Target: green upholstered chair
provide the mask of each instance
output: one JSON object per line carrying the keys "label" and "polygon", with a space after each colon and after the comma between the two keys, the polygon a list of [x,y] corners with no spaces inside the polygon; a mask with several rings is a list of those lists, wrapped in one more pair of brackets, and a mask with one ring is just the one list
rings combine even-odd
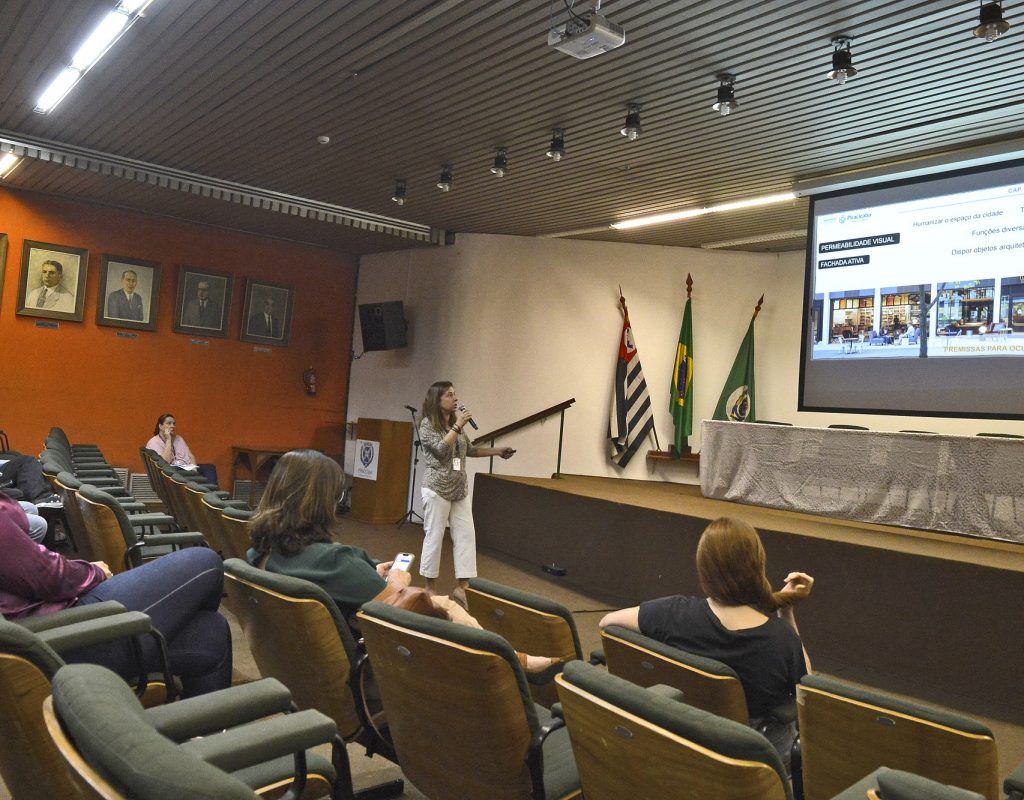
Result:
{"label": "green upholstered chair", "polygon": [[197,510],[200,520],[199,530],[203,532],[209,542],[226,558],[245,558],[245,551],[238,552],[235,548],[235,541],[228,536],[223,519],[223,511],[228,508],[249,509],[243,500],[231,500],[225,491],[206,491],[200,495]]}
{"label": "green upholstered chair", "polygon": [[984,795],[938,782],[904,771],[882,767],[836,796],[835,800],[985,800]]}
{"label": "green upholstered chair", "polygon": [[[0,618],[0,734],[0,773],[7,788],[17,800],[49,800],[82,797],[67,776],[55,747],[47,735],[40,711],[43,701],[50,693],[51,679],[64,664],[60,653],[121,638],[153,634],[149,617],[139,612],[128,612],[115,601],[75,607],[54,613],[13,622]],[[166,679],[158,686],[150,683],[143,674],[135,690],[143,694],[150,687],[149,702],[165,695]]]}
{"label": "green upholstered chair", "polygon": [[[480,578],[472,578],[466,591],[469,613],[474,616],[484,629],[494,632],[504,639],[518,652],[554,658],[564,662],[583,658],[578,632],[571,612],[564,606],[545,597]],[[550,674],[545,673],[542,677],[527,674],[533,700],[548,707],[556,701],[556,691]]]}
{"label": "green upholstered chair", "polygon": [[682,692],[685,703],[746,725],[750,722],[744,691],[737,675],[731,668],[717,661],[692,654],[619,626],[610,626],[600,631],[608,672],[642,687],[661,685],[672,687]]}
{"label": "green upholstered chair", "polygon": [[102,798],[131,798],[135,800],[178,800],[182,798],[255,799],[266,775],[276,773],[274,789],[281,788],[281,764],[291,764],[291,777],[285,798],[300,798],[309,776],[307,749],[330,741],[335,731],[332,720],[315,711],[292,712],[289,691],[276,680],[262,680],[152,709],[144,709],[116,674],[96,665],[76,664],[61,667],[53,678],[52,695],[43,705],[43,714],[51,737],[82,789]]}
{"label": "green upholstered chair", "polygon": [[587,800],[651,800],[684,796],[690,800],[792,800],[791,790],[782,764],[774,748],[764,736],[745,725],[709,713],[641,687],[584,662],[570,662],[556,679],[562,713],[569,731],[584,794]]}
{"label": "green upholstered chair", "polygon": [[821,675],[807,675],[797,688],[797,703],[801,741],[803,785],[806,800],[824,800],[838,794],[883,766],[911,772],[931,780],[976,792],[989,800],[997,800],[999,780],[997,752],[992,731],[971,718],[905,701],[877,691],[863,688]]}
{"label": "green upholstered chair", "polygon": [[525,676],[512,645],[494,633],[411,612],[378,602],[369,602],[357,615],[400,765],[406,778],[431,800],[537,800],[579,797],[578,778],[564,724],[531,699]]}
{"label": "green upholstered chair", "polygon": [[248,527],[248,523],[253,513],[250,509],[228,506],[222,510],[222,524],[225,537],[226,548],[232,552],[234,557],[244,560],[247,550],[251,547]]}
{"label": "green upholstered chair", "polygon": [[[262,676],[276,679],[288,686],[298,708],[317,710],[331,718],[337,727],[334,761],[340,774],[339,784],[349,796],[364,796],[353,791],[346,743],[355,741],[365,745],[368,754],[380,753],[394,761],[394,753],[389,743],[375,736],[364,705],[357,668],[363,656],[358,649],[349,626],[335,603],[322,588],[306,580],[278,574],[254,567],[240,559],[227,559],[225,563],[225,583],[230,606],[241,626]],[[397,779],[365,791],[375,797],[399,796],[403,790],[403,782]]]}
{"label": "green upholstered chair", "polygon": [[90,549],[97,559],[105,561],[113,573],[118,573],[139,565],[146,558],[158,556],[182,546],[206,544],[202,534],[197,532],[145,533],[140,530],[142,526],[157,524],[161,521],[170,522],[166,515],[128,515],[114,497],[99,489],[88,485],[82,485],[77,492],[77,499]]}

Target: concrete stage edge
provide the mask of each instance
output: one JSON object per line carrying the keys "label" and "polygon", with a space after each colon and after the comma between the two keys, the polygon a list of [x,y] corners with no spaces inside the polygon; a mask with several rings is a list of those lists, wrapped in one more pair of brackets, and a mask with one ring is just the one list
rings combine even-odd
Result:
{"label": "concrete stage edge", "polygon": [[1024,627],[1024,547],[1014,544],[833,519],[706,499],[696,486],[573,475],[550,480],[476,475],[473,506],[479,546],[541,565],[555,563],[569,571],[560,581],[614,604],[629,605],[666,594],[700,594],[694,562],[697,540],[709,520],[726,515],[744,519],[759,529],[767,552],[769,577],[776,588],[791,570],[807,571],[817,579],[811,599],[797,608],[798,625],[816,670],[965,711],[1017,723],[1024,718],[1024,697],[1019,659],[1021,631]]}

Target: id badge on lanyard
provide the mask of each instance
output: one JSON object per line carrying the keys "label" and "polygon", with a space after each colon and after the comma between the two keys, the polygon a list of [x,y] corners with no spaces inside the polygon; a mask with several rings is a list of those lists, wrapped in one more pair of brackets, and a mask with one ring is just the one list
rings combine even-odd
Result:
{"label": "id badge on lanyard", "polygon": [[460,437],[458,433],[454,445],[454,455],[452,461],[452,470],[456,472],[461,471],[462,467],[462,459],[459,455],[459,443]]}

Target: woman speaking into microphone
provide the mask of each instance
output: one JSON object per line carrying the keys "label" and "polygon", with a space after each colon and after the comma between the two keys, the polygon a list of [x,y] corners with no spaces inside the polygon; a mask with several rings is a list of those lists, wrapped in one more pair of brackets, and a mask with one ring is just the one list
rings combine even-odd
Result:
{"label": "woman speaking into microphone", "polygon": [[451,381],[438,381],[429,386],[423,405],[419,433],[424,455],[425,469],[421,493],[424,512],[424,541],[419,570],[424,579],[427,591],[433,595],[437,576],[445,528],[450,525],[452,538],[457,586],[451,594],[452,599],[465,605],[465,592],[469,579],[476,576],[475,530],[466,474],[466,458],[498,456],[506,460],[516,452],[511,448],[473,447],[464,431],[466,425],[471,424],[472,414],[461,405]]}

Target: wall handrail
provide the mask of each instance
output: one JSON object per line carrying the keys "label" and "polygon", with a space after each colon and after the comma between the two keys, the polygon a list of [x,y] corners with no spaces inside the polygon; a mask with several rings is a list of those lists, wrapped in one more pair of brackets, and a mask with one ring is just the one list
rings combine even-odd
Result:
{"label": "wall handrail", "polygon": [[571,398],[563,402],[485,434],[481,434],[471,441],[473,445],[489,442],[541,420],[570,407],[575,403],[575,398]]}
{"label": "wall handrail", "polygon": [[[557,466],[553,477],[559,477],[564,427],[564,411],[575,403],[575,398],[571,398],[556,405],[533,414],[495,430],[478,436],[470,442],[475,446],[486,443],[493,448],[495,439],[521,429],[557,413],[561,414],[559,437]],[[493,472],[493,456],[490,460],[490,472]]]}

